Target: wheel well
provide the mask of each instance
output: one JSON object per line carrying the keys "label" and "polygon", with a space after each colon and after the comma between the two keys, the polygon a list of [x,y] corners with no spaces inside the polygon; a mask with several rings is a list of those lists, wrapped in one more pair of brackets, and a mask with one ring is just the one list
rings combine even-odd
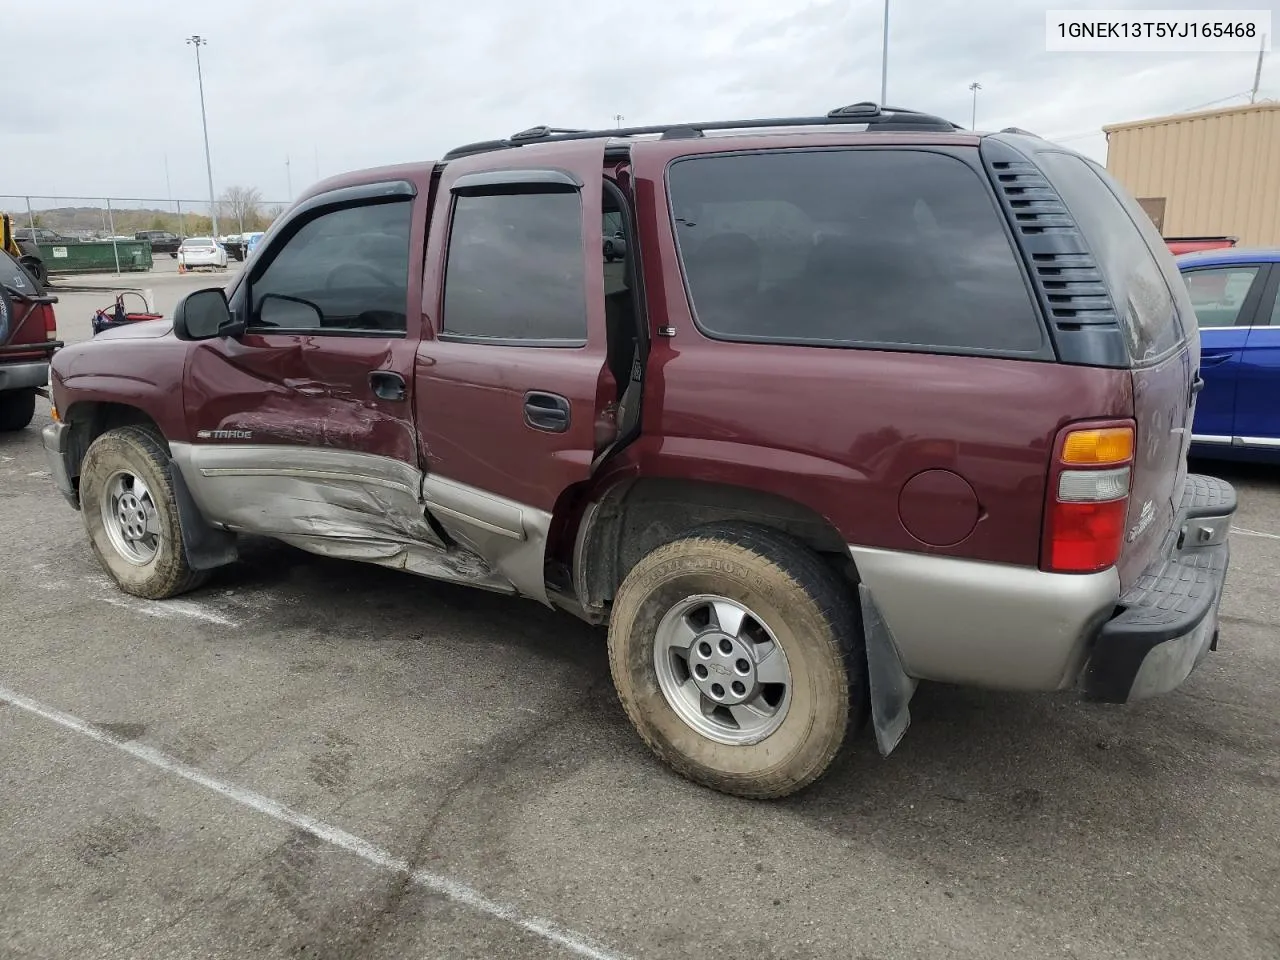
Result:
{"label": "wheel well", "polygon": [[136,425],[153,427],[161,437],[163,433],[152,418],[141,409],[129,405],[109,402],[84,402],[73,405],[63,416],[63,421],[71,427],[67,450],[67,466],[73,484],[78,484],[80,465],[91,444],[100,436],[110,430],[125,426]]}
{"label": "wheel well", "polygon": [[708,523],[727,521],[743,521],[785,532],[846,568],[850,564],[844,539],[826,519],[812,509],[787,498],[747,488],[709,482],[655,478],[620,483],[588,507],[580,523],[574,551],[573,575],[575,591],[584,610],[602,613],[626,575],[639,560],[654,549]]}

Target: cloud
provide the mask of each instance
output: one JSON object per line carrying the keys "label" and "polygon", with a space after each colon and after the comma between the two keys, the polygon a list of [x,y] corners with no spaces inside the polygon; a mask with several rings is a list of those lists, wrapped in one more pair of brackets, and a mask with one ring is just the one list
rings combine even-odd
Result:
{"label": "cloud", "polygon": [[[447,6],[437,0],[230,0],[200,6],[151,0],[109,5],[93,0],[48,0],[5,7],[6,77],[31,79],[0,96],[0,191],[26,193],[201,198],[207,194],[193,49],[182,41],[195,31],[209,38],[202,55],[215,188],[242,183],[281,201],[316,177],[350,168],[433,158],[459,143],[501,136],[535,124],[611,127],[615,113],[635,124],[728,117],[822,113],[843,103],[880,98],[881,0],[821,0],[783,5],[771,0],[648,0],[639,6],[572,0],[479,0]],[[1251,55],[1051,54],[1044,51],[1044,12],[1060,3],[1031,0],[895,0],[891,13],[889,102],[970,122],[970,81],[979,80],[978,123],[989,129],[1013,124],[1052,137],[1074,137],[1070,145],[1104,159],[1102,124],[1181,110],[1249,87],[1254,63]]]}

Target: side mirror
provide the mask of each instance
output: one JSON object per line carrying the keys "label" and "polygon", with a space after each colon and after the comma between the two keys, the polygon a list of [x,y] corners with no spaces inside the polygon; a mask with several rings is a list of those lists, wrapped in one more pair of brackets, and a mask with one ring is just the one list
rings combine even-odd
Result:
{"label": "side mirror", "polygon": [[224,290],[220,288],[208,288],[190,293],[179,302],[174,311],[173,320],[174,334],[178,339],[192,341],[211,339],[223,335],[231,325],[232,318]]}

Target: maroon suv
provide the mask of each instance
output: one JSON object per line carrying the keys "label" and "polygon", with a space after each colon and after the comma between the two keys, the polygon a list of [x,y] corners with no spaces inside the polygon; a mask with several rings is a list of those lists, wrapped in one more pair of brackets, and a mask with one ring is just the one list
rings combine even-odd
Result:
{"label": "maroon suv", "polygon": [[39,282],[12,256],[0,246],[0,433],[22,430],[29,425],[34,415],[36,393],[48,384],[50,356],[62,345],[57,339],[56,320],[53,308],[57,298],[43,294]]}
{"label": "maroon suv", "polygon": [[104,334],[58,353],[52,366],[56,421],[44,434],[56,481],[83,513],[93,550],[124,591],[159,599],[196,587],[213,567],[235,560],[237,533],[267,535],[307,550],[531,598],[608,627],[612,672],[624,709],[650,747],[679,772],[717,789],[753,797],[784,796],[821,776],[855,724],[870,714],[882,752],[893,749],[908,724],[907,705],[919,679],[1021,690],[1079,689],[1087,699],[1122,702],[1174,689],[1214,645],[1235,497],[1229,484],[1185,473],[1198,375],[1197,323],[1170,254],[1140,207],[1093,162],[1021,131],[978,136],[935,117],[861,103],[815,118],[702,123],[608,131],[538,129],[452,151],[443,161],[369,170],[318,183],[277,222],[233,285],[189,294],[172,320]]}

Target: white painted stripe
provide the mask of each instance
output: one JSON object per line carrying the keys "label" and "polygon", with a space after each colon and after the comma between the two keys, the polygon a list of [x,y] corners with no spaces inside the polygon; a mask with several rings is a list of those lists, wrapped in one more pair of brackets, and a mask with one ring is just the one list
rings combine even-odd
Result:
{"label": "white painted stripe", "polygon": [[205,621],[223,626],[234,627],[239,626],[238,622],[208,610],[199,604],[189,601],[176,600],[154,601],[117,596],[101,598],[104,603],[141,613],[148,616],[166,619],[176,615]]}
{"label": "white painted stripe", "polygon": [[357,856],[378,867],[409,877],[412,882],[478,912],[506,921],[527,932],[563,947],[575,955],[593,960],[628,960],[625,956],[595,944],[587,937],[544,918],[524,915],[516,907],[490,899],[475,889],[448,877],[412,867],[408,862],[361,838],[295,810],[261,794],[215,778],[156,749],[133,741],[126,741],[88,722],[0,686],[0,700],[100,743],[105,744],[283,823],[290,825]]}
{"label": "white painted stripe", "polygon": [[1233,527],[1230,532],[1243,535],[1276,540],[1280,540],[1280,535],[1243,528]]}

